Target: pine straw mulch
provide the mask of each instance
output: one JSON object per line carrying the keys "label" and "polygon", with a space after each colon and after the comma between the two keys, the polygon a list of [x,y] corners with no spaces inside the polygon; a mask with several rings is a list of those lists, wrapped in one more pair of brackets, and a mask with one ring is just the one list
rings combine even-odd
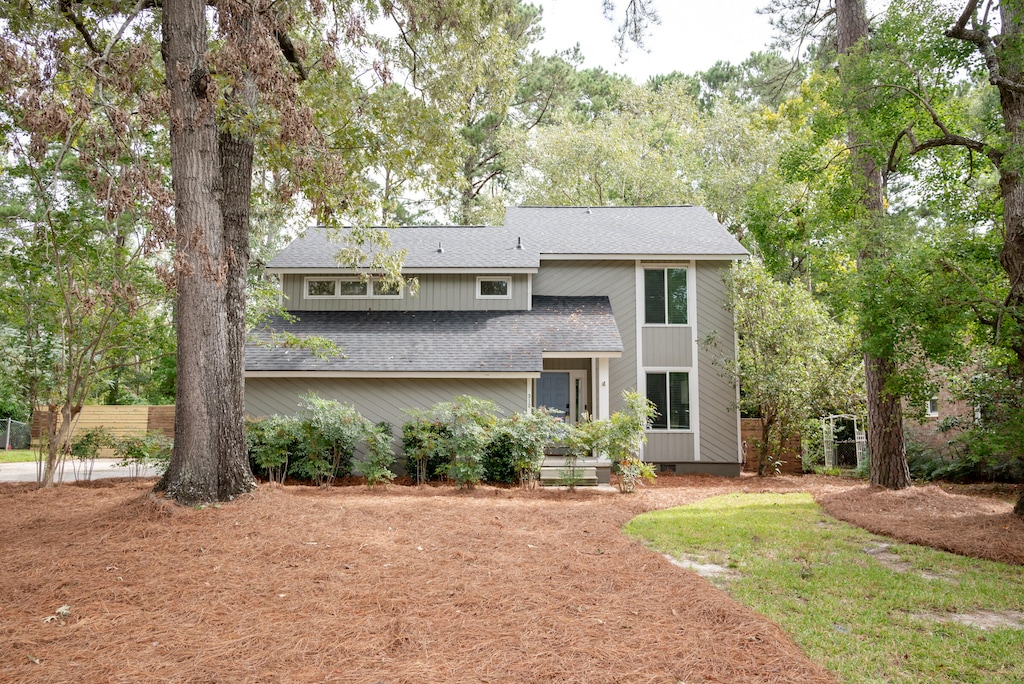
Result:
{"label": "pine straw mulch", "polygon": [[[936,484],[894,491],[862,486],[839,493],[829,493],[816,497],[819,503],[831,516],[869,530],[874,533],[890,536],[909,543],[933,547],[966,556],[988,559],[1013,564],[1024,565],[1024,521],[1013,514],[1013,487],[949,487],[947,491]],[[973,496],[958,492],[971,492]]]}
{"label": "pine straw mulch", "polygon": [[[107,481],[38,492],[26,485],[0,484],[0,682],[509,682],[831,682],[829,673],[807,660],[775,624],[736,603],[694,573],[684,571],[620,533],[621,526],[638,512],[679,505],[729,491],[813,491],[822,501],[862,495],[863,484],[816,477],[743,478],[738,481],[703,477],[669,477],[631,497],[602,491],[559,492],[390,486],[382,490],[265,486],[229,505],[199,509],[178,508],[149,495],[150,482]],[[71,615],[43,622],[66,604]]]}

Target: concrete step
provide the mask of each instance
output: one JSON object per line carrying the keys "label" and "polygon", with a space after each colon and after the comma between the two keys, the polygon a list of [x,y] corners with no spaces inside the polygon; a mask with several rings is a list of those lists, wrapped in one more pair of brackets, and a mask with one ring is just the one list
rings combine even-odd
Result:
{"label": "concrete step", "polygon": [[[557,486],[565,484],[564,480],[568,475],[569,469],[562,462],[555,466],[550,466],[546,465],[541,468],[540,483],[543,486]],[[576,468],[577,486],[596,486],[598,483],[597,471],[596,467],[590,466],[579,466]]]}

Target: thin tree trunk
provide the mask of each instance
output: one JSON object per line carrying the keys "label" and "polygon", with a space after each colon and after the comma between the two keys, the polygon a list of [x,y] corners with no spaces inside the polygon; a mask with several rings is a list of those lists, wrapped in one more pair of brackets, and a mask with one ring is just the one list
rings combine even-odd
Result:
{"label": "thin tree trunk", "polygon": [[[893,489],[901,489],[910,486],[910,480],[902,431],[902,399],[892,393],[890,380],[899,370],[891,359],[864,353],[868,415],[868,444],[870,455],[871,483]],[[884,216],[884,191],[881,173],[871,156],[854,151],[856,165],[860,168],[864,182],[862,199],[867,216],[868,239],[859,256],[860,263],[885,257],[883,240],[877,228]],[[836,0],[836,21],[839,53],[846,54],[866,50],[869,24],[864,0]],[[857,150],[858,131],[850,130],[848,134],[852,149]]]}
{"label": "thin tree trunk", "polygon": [[250,468],[244,433],[244,349],[246,329],[245,311],[246,303],[246,282],[249,253],[250,211],[254,144],[251,138],[242,139],[223,132],[220,136],[221,169],[225,193],[222,206],[227,264],[226,308],[228,327],[228,383],[225,387],[224,398],[230,405],[227,420],[220,432],[218,479],[218,499],[229,500],[241,492],[252,490],[256,483]]}

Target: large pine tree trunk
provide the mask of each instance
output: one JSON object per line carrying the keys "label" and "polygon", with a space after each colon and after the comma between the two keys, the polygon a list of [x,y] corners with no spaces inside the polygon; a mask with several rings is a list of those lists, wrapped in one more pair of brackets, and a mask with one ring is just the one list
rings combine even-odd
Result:
{"label": "large pine tree trunk", "polygon": [[168,472],[158,486],[179,503],[191,504],[230,499],[254,487],[244,448],[241,399],[242,333],[231,329],[239,324],[237,308],[244,310],[244,292],[240,302],[236,291],[237,262],[246,260],[235,248],[237,237],[226,233],[222,207],[225,197],[217,123],[215,117],[215,91],[205,58],[207,47],[206,7],[202,0],[165,0],[163,7],[163,53],[171,104],[171,133],[172,183],[175,196],[178,369],[174,450]]}
{"label": "large pine tree trunk", "polygon": [[[1015,312],[1018,322],[1024,323],[1024,184],[1019,154],[1024,148],[1024,92],[1004,84],[998,86],[1004,125],[1008,140],[1007,149],[1017,151],[1017,154],[1007,154],[999,165],[1001,194],[1003,199],[1004,241],[999,257],[1002,266],[1008,275],[1010,287],[1006,303]],[[1000,7],[1002,32],[996,48],[1001,75],[1013,84],[1024,84],[1024,7],[1018,2],[1001,2]],[[1017,374],[1024,374],[1024,337],[1018,335],[1012,346],[1017,356]],[[1024,518],[1024,490],[1022,490],[1014,508],[1015,514]]]}
{"label": "large pine tree trunk", "polygon": [[[898,370],[893,360],[864,353],[868,415],[868,446],[870,454],[871,483],[892,489],[902,489],[911,485],[902,430],[902,409],[901,398],[891,392],[890,380]],[[842,55],[865,49],[869,25],[864,0],[836,0],[836,13],[838,49]],[[863,200],[868,225],[880,223],[884,213],[884,190],[880,170],[868,155],[855,152],[855,161],[863,177]],[[866,244],[859,256],[859,262],[886,257],[879,230],[871,226]],[[852,149],[857,150],[857,131],[851,130],[849,134]]]}

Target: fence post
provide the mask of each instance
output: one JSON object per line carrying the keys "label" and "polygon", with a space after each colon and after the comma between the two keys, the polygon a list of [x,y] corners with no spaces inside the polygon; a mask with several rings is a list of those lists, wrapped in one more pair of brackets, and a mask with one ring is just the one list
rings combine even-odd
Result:
{"label": "fence post", "polygon": [[12,419],[8,416],[7,422],[7,426],[5,436],[5,442],[4,450],[10,450],[11,421]]}

